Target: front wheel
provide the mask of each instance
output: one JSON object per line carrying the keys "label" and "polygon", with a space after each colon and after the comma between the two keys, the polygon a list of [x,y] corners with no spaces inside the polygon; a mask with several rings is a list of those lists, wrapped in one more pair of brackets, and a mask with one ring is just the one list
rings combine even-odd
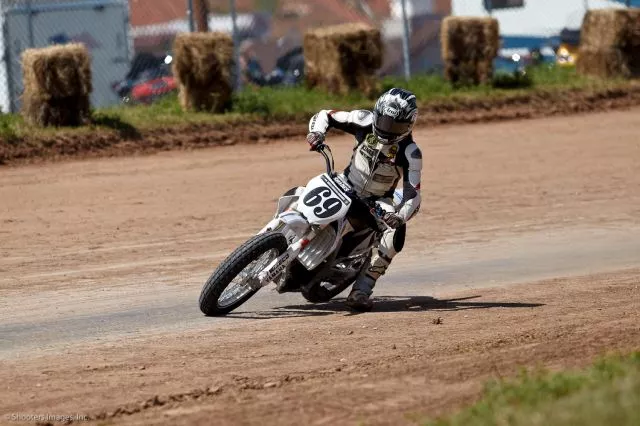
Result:
{"label": "front wheel", "polygon": [[239,247],[221,263],[207,281],[204,286],[199,299],[200,310],[207,316],[225,315],[241,305],[254,295],[258,291],[257,287],[251,285],[251,281],[257,279],[257,275],[271,262],[287,250],[288,245],[284,236],[279,232],[269,232],[255,236]]}

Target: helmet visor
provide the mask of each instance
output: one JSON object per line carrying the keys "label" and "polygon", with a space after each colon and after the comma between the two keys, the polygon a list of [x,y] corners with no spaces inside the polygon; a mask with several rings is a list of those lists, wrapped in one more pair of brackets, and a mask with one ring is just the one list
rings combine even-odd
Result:
{"label": "helmet visor", "polygon": [[377,136],[393,141],[406,135],[411,129],[411,122],[397,122],[393,117],[385,115],[375,115],[374,128],[376,130]]}

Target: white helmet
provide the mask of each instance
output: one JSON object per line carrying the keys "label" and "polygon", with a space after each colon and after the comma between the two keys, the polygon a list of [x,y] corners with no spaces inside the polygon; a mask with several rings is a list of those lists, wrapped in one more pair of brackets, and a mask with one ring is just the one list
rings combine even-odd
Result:
{"label": "white helmet", "polygon": [[382,144],[392,144],[401,140],[411,133],[417,117],[418,110],[415,95],[411,92],[404,89],[397,88],[393,88],[381,96],[376,103],[374,110],[373,130],[375,135]]}

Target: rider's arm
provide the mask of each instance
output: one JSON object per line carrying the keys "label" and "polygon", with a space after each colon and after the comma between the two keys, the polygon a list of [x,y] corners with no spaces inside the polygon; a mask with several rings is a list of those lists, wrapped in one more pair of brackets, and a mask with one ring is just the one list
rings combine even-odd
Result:
{"label": "rider's arm", "polygon": [[326,110],[322,110],[310,119],[309,128],[309,132],[320,132],[324,134],[330,129],[333,128],[355,135],[363,130],[365,130],[372,125],[373,115],[370,111],[364,110],[344,111]]}
{"label": "rider's arm", "polygon": [[403,199],[399,207],[398,214],[405,222],[412,218],[418,212],[421,201],[420,188],[422,165],[422,155],[420,150],[415,143],[410,143],[405,150],[406,162],[404,167],[403,186]]}

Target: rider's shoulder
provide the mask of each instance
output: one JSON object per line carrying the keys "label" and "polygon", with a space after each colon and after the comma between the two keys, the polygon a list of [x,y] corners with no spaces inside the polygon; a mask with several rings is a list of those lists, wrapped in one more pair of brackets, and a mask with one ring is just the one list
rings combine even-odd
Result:
{"label": "rider's shoulder", "polygon": [[420,148],[414,140],[412,134],[409,134],[400,144],[400,148],[404,153],[407,159],[422,159],[422,154]]}
{"label": "rider's shoulder", "polygon": [[418,145],[415,141],[413,137],[413,133],[409,133],[404,139],[399,142],[400,147],[405,149],[409,149],[413,150],[414,149],[418,149],[419,151],[419,147]]}
{"label": "rider's shoulder", "polygon": [[363,126],[373,125],[373,113],[368,110],[354,110],[350,112],[350,121],[356,124]]}

